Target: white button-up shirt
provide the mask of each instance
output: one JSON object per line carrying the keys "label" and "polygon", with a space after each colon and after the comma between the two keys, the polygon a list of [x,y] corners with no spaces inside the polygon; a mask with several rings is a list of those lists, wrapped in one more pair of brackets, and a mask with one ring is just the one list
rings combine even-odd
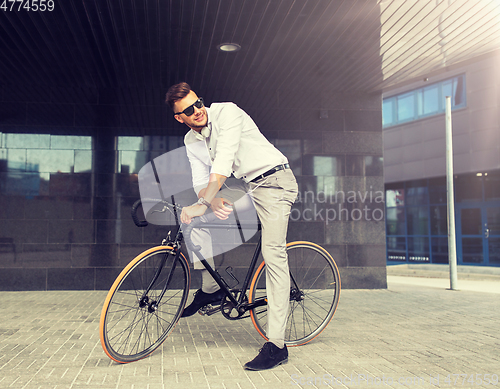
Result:
{"label": "white button-up shirt", "polygon": [[206,108],[208,119],[207,124],[210,134],[207,138],[201,140],[195,131],[191,130],[185,135],[184,141],[191,166],[194,190],[197,193],[208,185],[210,172],[228,177],[232,174],[237,178],[248,182],[274,167],[288,162],[287,158],[265,138],[249,115],[233,103],[214,103]]}

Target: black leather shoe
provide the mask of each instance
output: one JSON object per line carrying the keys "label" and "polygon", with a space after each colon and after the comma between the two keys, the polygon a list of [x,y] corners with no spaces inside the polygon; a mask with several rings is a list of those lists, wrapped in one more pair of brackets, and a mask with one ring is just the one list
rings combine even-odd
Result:
{"label": "black leather shoe", "polygon": [[191,316],[197,312],[201,308],[209,304],[216,303],[220,304],[222,299],[225,295],[224,291],[220,289],[217,291],[211,294],[203,292],[200,288],[199,290],[195,292],[195,296],[193,302],[188,306],[184,310],[181,317],[187,317]]}
{"label": "black leather shoe", "polygon": [[245,364],[244,368],[248,370],[255,370],[253,371],[270,369],[287,362],[288,360],[288,351],[286,345],[281,349],[277,347],[274,343],[270,342],[266,342],[263,347],[259,350],[259,354],[251,361]]}

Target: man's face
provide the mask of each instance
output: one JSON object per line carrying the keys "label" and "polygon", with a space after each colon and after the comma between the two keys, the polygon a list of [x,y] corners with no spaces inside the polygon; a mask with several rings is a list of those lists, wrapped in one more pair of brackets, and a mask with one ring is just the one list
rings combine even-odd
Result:
{"label": "man's face", "polygon": [[[190,117],[183,113],[174,116],[179,122],[185,124],[194,130],[199,131],[206,126],[208,121],[207,112],[204,106],[201,108],[197,108],[193,105],[194,112]],[[198,100],[198,96],[191,90],[188,95],[182,99],[175,102],[174,107],[174,112],[182,112],[188,107],[194,104]]]}

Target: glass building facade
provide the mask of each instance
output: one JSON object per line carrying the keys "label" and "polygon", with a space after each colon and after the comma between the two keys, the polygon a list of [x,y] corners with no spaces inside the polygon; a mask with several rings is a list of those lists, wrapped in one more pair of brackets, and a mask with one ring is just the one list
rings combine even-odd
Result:
{"label": "glass building facade", "polygon": [[[386,184],[386,212],[387,258],[389,263],[433,263],[444,264],[448,263],[448,253],[446,181],[445,177]],[[459,264],[500,266],[500,170],[481,173],[457,175],[454,180],[455,192],[455,211],[457,246],[457,260]]]}
{"label": "glass building facade", "polygon": [[[2,94],[15,102],[5,102],[0,108],[0,290],[107,290],[122,269],[139,253],[159,244],[172,226],[135,227],[130,215],[131,206],[139,197],[138,172],[145,164],[157,157],[182,146],[186,128],[175,120],[160,98],[141,104],[122,104],[120,91],[89,90],[87,99],[93,96],[93,104],[79,104],[80,94],[68,94],[67,101],[50,103],[36,102],[39,95],[32,92],[28,97],[15,95],[16,87]],[[328,108],[329,119],[319,119],[313,103],[305,107],[299,98],[284,103],[284,107],[259,108],[252,104],[241,103],[268,139],[286,155],[299,184],[300,199],[293,206],[288,232],[288,240],[308,240],[322,245],[335,259],[342,273],[343,288],[386,288],[386,265],[381,112],[381,96],[339,98],[334,95]],[[247,258],[256,243],[250,242],[215,260],[223,269],[231,264],[237,277],[248,265]],[[221,96],[208,94],[207,101],[223,101]],[[237,95],[223,98],[238,103],[241,98]],[[157,95],[144,92],[145,97]],[[193,203],[197,198],[192,190]]]}

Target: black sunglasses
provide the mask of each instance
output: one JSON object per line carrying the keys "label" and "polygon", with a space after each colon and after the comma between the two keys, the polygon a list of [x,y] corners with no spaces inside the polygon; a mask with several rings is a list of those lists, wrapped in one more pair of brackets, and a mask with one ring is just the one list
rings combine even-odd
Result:
{"label": "black sunglasses", "polygon": [[204,105],[203,98],[199,98],[199,99],[195,101],[192,105],[188,106],[186,109],[181,112],[175,113],[175,115],[185,114],[186,116],[190,116],[194,114],[195,111],[194,108],[195,107],[199,109],[201,109]]}

